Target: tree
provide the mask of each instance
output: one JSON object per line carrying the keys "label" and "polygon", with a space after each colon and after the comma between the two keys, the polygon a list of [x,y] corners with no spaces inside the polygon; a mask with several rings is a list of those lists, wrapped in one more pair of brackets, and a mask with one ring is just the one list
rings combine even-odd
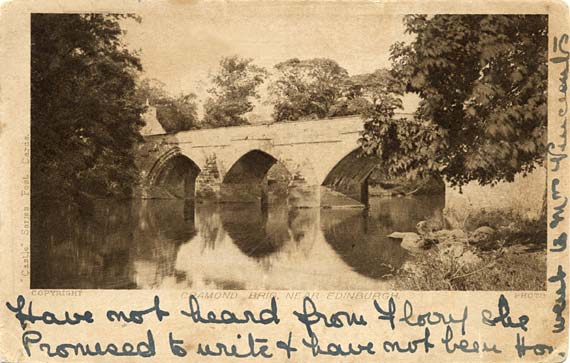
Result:
{"label": "tree", "polygon": [[277,77],[270,87],[270,92],[274,108],[273,118],[277,121],[290,121],[302,118],[320,118],[330,117],[335,115],[333,107],[341,98],[348,79],[348,72],[332,59],[320,58],[305,60],[294,58],[275,65]]}
{"label": "tree", "polygon": [[164,83],[154,79],[145,79],[138,85],[138,94],[141,101],[146,102],[157,109],[157,119],[166,132],[175,132],[189,130],[199,128],[198,116],[197,111],[196,95],[193,93],[184,94],[182,93],[176,97],[169,94],[165,89]]}
{"label": "tree", "polygon": [[206,101],[204,105],[204,118],[202,123],[204,127],[218,127],[235,126],[249,124],[244,115],[253,110],[253,106],[252,99],[259,99],[258,88],[264,81],[268,74],[265,69],[254,64],[252,59],[244,59],[237,56],[225,57],[220,60],[218,73],[212,79],[213,87],[207,91],[212,95]]}
{"label": "tree", "polygon": [[407,91],[418,93],[422,100],[414,120],[396,120],[385,110],[367,114],[365,120],[365,130],[361,142],[366,153],[380,155],[393,174],[407,173],[412,176],[436,173],[444,176],[451,185],[462,185],[470,181],[476,181],[483,185],[514,180],[515,175],[530,172],[544,161],[546,138],[547,44],[547,17],[542,15],[413,15],[404,17],[406,32],[417,36],[410,44],[396,43],[391,50],[394,74],[407,82]]}
{"label": "tree", "polygon": [[200,128],[198,121],[197,106],[196,101],[197,97],[193,92],[188,94],[181,94],[174,98],[172,98],[166,102],[157,106],[157,118],[166,132],[176,132]]}
{"label": "tree", "polygon": [[133,146],[140,138],[139,130],[144,125],[141,116],[146,107],[136,96],[136,77],[142,68],[139,58],[127,50],[121,41],[122,33],[118,20],[125,17],[121,15],[83,14],[31,14],[31,79],[32,187],[33,197],[71,198],[83,195],[110,196],[128,196],[138,177],[132,152]]}
{"label": "tree", "polygon": [[332,106],[330,113],[336,115],[346,115],[363,114],[371,111],[375,108],[382,108],[389,105],[389,108],[398,109],[402,109],[403,106],[401,98],[405,90],[405,83],[399,79],[388,69],[378,69],[372,73],[361,74],[350,77],[345,83],[345,87],[343,91],[343,97]]}

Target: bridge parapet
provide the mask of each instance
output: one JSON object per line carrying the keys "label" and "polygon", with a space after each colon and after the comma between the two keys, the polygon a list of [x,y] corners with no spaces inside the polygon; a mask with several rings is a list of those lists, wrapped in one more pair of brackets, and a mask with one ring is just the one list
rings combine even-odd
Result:
{"label": "bridge parapet", "polygon": [[[358,134],[363,129],[362,120],[359,116],[347,117],[319,120],[274,123],[270,124],[253,125],[184,131],[173,134],[180,143],[192,143],[193,147],[216,146],[228,146],[233,143],[237,143],[245,141],[273,141],[274,144],[292,144],[302,142],[312,142],[342,137],[342,135]],[[146,138],[150,139],[163,136],[161,135],[154,135]]]}

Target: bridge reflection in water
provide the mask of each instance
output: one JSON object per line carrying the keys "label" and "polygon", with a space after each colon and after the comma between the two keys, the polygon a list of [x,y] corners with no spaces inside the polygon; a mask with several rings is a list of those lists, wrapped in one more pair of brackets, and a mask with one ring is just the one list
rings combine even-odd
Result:
{"label": "bridge reflection in water", "polygon": [[137,200],[118,202],[99,201],[75,214],[59,209],[55,212],[36,208],[33,216],[31,288],[182,289],[315,289],[324,290],[379,289],[388,288],[396,270],[407,258],[407,253],[399,246],[399,242],[385,237],[393,231],[413,231],[417,222],[442,211],[444,204],[443,196],[416,197],[384,199],[370,198],[370,209],[364,210],[289,209],[284,205],[272,205],[265,208],[244,204],[196,205],[180,200]]}

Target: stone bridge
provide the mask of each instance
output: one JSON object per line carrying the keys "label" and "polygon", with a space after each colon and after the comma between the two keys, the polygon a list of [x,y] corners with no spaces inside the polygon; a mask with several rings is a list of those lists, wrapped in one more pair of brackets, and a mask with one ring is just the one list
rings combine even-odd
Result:
{"label": "stone bridge", "polygon": [[273,201],[273,196],[280,194],[291,207],[354,207],[366,205],[368,200],[368,177],[376,165],[375,159],[359,157],[358,142],[363,124],[361,118],[357,116],[323,120],[291,122],[186,131],[177,133],[146,136],[137,153],[137,160],[143,176],[139,195],[144,198],[177,198],[192,199],[198,202],[252,202],[269,203]]}
{"label": "stone bridge", "polygon": [[[292,207],[364,207],[368,201],[368,177],[378,163],[374,159],[358,157],[358,139],[363,126],[362,120],[358,116],[321,120],[280,123],[188,131],[165,135],[154,114],[151,120],[147,119],[148,133],[163,133],[145,137],[145,142],[139,145],[137,159],[142,175],[139,198],[180,198],[194,200],[198,202],[250,202],[271,203],[280,196]],[[503,182],[493,186],[479,186],[476,181],[464,186],[462,190],[445,185],[445,206],[466,212],[474,207],[492,209],[509,207],[532,214],[540,214],[546,179],[546,170],[542,166],[530,175],[517,177],[513,183]]]}

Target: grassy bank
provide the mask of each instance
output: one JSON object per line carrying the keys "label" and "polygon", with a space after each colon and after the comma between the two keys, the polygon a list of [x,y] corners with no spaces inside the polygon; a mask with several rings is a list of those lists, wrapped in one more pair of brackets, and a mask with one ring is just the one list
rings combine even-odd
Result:
{"label": "grassy bank", "polygon": [[[513,211],[481,211],[466,219],[460,229],[439,231],[422,237],[430,242],[424,249],[413,252],[411,258],[400,270],[394,287],[403,290],[544,290],[546,286],[546,221],[542,218],[529,218]],[[481,235],[481,230],[489,232]]]}

